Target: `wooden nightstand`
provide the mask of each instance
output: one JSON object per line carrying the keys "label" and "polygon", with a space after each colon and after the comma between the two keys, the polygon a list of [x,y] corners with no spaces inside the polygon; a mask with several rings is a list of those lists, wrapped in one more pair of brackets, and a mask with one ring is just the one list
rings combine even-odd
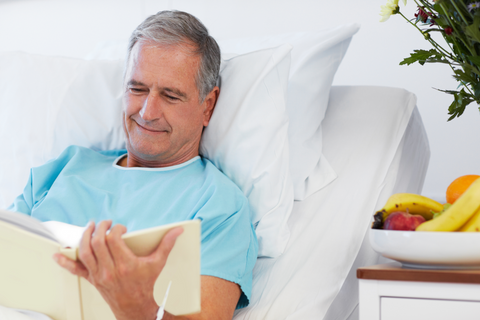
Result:
{"label": "wooden nightstand", "polygon": [[471,320],[480,320],[480,270],[427,270],[402,268],[400,263],[390,263],[356,269],[359,282],[360,297],[359,302],[359,309],[360,320]]}

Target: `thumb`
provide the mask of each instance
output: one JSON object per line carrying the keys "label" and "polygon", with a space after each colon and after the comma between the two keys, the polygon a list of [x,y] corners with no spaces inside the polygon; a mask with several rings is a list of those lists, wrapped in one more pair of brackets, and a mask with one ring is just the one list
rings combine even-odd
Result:
{"label": "thumb", "polygon": [[170,253],[173,248],[175,243],[177,239],[184,231],[182,227],[177,227],[168,231],[161,241],[159,245],[153,254],[155,260],[161,264],[163,268]]}

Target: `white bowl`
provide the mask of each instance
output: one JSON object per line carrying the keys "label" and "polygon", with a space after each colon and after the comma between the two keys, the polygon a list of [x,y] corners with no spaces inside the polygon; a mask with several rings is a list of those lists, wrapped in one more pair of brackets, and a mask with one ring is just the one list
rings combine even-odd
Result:
{"label": "white bowl", "polygon": [[480,269],[480,233],[462,232],[427,232],[405,231],[370,229],[370,242],[374,250],[386,257],[401,262],[403,266],[414,268],[443,269]]}

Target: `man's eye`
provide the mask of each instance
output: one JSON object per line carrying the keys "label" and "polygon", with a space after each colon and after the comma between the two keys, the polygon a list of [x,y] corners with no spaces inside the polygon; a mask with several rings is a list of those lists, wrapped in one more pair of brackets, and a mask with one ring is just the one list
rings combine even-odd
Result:
{"label": "man's eye", "polygon": [[130,92],[135,93],[139,93],[144,91],[142,89],[134,88],[129,88]]}
{"label": "man's eye", "polygon": [[180,100],[177,98],[172,96],[166,95],[167,98],[171,100]]}

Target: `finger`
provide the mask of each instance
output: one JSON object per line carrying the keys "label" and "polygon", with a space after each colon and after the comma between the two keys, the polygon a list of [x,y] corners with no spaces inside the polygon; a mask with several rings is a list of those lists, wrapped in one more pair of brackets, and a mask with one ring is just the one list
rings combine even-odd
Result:
{"label": "finger", "polygon": [[71,273],[75,275],[83,277],[87,279],[89,274],[88,271],[81,262],[75,261],[72,260],[59,253],[57,253],[53,255],[53,259],[62,267],[66,269]]}
{"label": "finger", "polygon": [[130,261],[136,257],[127,246],[121,236],[127,232],[127,228],[122,225],[118,224],[111,228],[110,233],[106,237],[106,242],[108,246],[109,250],[114,262],[115,266],[119,265],[126,262]]}
{"label": "finger", "polygon": [[91,241],[92,235],[95,229],[95,222],[90,222],[84,232],[79,246],[79,259],[90,273],[96,272],[97,268],[97,262],[92,250],[91,245]]}
{"label": "finger", "polygon": [[184,231],[182,227],[176,227],[176,228],[169,230],[165,236],[164,236],[156,250],[152,254],[151,256],[156,264],[158,264],[163,268],[169,255],[175,244],[176,240]]}
{"label": "finger", "polygon": [[108,247],[106,243],[106,234],[108,230],[112,224],[112,220],[108,220],[104,221],[101,221],[97,226],[91,240],[91,246],[96,259],[97,263],[99,269],[108,270],[112,270],[114,267],[113,260]]}

